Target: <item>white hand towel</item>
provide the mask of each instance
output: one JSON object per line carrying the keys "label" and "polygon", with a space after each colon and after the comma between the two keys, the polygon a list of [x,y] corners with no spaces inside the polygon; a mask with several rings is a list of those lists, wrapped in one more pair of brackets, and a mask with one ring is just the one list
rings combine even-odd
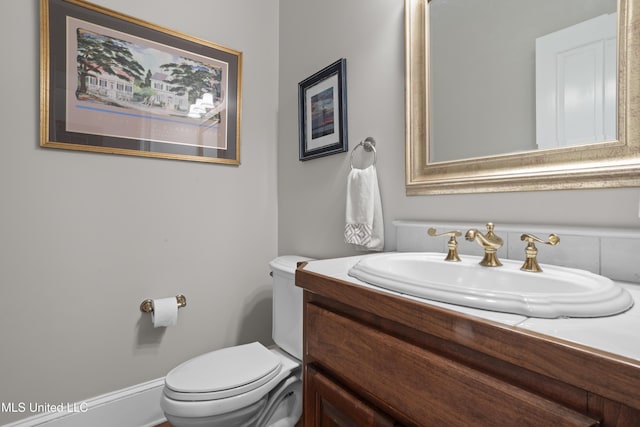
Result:
{"label": "white hand towel", "polygon": [[353,168],[349,173],[347,186],[345,242],[356,245],[359,250],[381,251],[384,246],[384,230],[381,201],[379,191],[376,167],[372,165],[364,169]]}

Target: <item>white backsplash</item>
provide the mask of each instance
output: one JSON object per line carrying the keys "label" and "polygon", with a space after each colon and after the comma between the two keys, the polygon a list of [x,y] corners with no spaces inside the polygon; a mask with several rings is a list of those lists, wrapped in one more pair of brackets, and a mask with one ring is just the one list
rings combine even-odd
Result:
{"label": "white backsplash", "polygon": [[[494,232],[504,240],[504,245],[498,252],[498,258],[524,260],[526,243],[520,240],[521,233],[531,233],[544,240],[552,233],[557,234],[560,238],[560,242],[556,247],[537,243],[539,264],[551,264],[582,269],[620,281],[640,283],[640,230],[613,228],[593,228],[546,225],[506,224],[496,223]],[[396,228],[397,250],[401,252],[447,252],[448,236],[432,237],[427,234],[428,228],[433,227],[440,233],[457,229],[463,233],[457,240],[460,257],[466,254],[483,255],[483,250],[477,243],[466,241],[464,235],[469,228],[476,228],[482,232],[486,232],[486,223],[411,221],[396,220],[393,223]]]}

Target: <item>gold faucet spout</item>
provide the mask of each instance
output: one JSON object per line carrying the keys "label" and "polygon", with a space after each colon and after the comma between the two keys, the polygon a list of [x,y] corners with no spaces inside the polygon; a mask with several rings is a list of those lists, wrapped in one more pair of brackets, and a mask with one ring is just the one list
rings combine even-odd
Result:
{"label": "gold faucet spout", "polygon": [[471,229],[466,232],[465,239],[469,241],[475,241],[484,249],[485,253],[484,257],[479,264],[489,267],[495,267],[503,265],[496,256],[497,250],[502,247],[504,243],[502,238],[501,238],[494,233],[494,223],[487,223],[487,233],[483,234],[476,229]]}

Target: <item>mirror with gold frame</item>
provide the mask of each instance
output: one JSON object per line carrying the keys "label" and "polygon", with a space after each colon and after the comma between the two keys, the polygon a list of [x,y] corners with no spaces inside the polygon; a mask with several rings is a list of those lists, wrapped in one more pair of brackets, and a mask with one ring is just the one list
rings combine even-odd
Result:
{"label": "mirror with gold frame", "polygon": [[[617,0],[617,137],[612,140],[579,145],[437,161],[432,158],[430,123],[432,110],[439,107],[431,105],[430,70],[430,0],[405,0],[406,62],[406,193],[410,195],[468,193],[621,187],[640,186],[640,62],[640,0]],[[477,144],[477,140],[471,138],[464,143]],[[459,126],[466,126],[462,120]]]}

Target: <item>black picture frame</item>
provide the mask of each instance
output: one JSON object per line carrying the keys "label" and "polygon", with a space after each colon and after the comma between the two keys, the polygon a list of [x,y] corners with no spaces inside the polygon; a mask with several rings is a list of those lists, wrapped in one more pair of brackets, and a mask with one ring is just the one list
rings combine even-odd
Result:
{"label": "black picture frame", "polygon": [[329,155],[348,151],[347,120],[346,60],[342,58],[300,82],[298,91],[299,105],[299,160],[304,161]]}
{"label": "black picture frame", "polygon": [[[175,31],[80,0],[40,0],[41,20],[41,126],[40,143],[41,147],[236,165],[240,164],[241,88],[242,52]],[[108,50],[122,54],[111,56],[127,60],[115,61],[99,53]]]}

